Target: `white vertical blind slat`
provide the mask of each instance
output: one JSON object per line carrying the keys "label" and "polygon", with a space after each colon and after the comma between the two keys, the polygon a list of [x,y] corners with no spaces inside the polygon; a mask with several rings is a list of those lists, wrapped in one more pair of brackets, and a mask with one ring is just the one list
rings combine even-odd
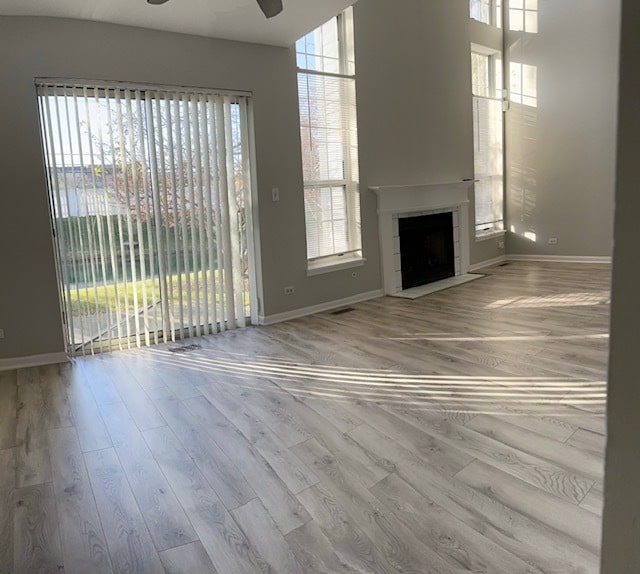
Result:
{"label": "white vertical blind slat", "polygon": [[[98,190],[96,171],[95,167],[91,171],[93,203],[93,208],[96,214],[95,219],[98,238],[98,251],[93,253],[97,257],[96,264],[96,268],[101,272],[97,278],[97,282],[105,302],[106,311],[105,316],[106,324],[103,332],[99,333],[100,337],[107,336],[108,340],[114,327],[114,320],[111,302],[112,298],[107,283],[107,259],[102,216],[101,202]],[[92,166],[95,166],[96,158],[94,151],[94,133],[95,123],[94,116],[90,111],[89,88],[83,88],[83,98],[85,106],[85,118],[87,131],[89,150],[89,156],[91,160]],[[97,169],[103,169],[104,166],[98,165]],[[87,224],[89,227],[89,217],[87,217]],[[99,307],[99,299],[95,302]],[[101,314],[98,311],[98,320]],[[90,226],[88,231],[91,232]]]}
{"label": "white vertical blind slat", "polygon": [[191,224],[190,229],[190,236],[193,277],[192,283],[195,312],[195,336],[201,336],[201,329],[202,319],[201,314],[199,277],[198,273],[199,265],[199,249],[196,240],[196,234],[197,228],[195,224],[197,220],[196,206],[197,202],[197,194],[194,170],[194,150],[192,130],[193,118],[193,108],[191,99],[188,94],[184,94],[183,99],[185,119],[184,125],[187,157],[187,186],[189,197],[189,215]]}
{"label": "white vertical blind slat", "polygon": [[209,333],[209,322],[208,303],[207,282],[205,262],[206,262],[205,226],[203,218],[204,210],[203,180],[201,148],[201,139],[200,102],[198,96],[194,94],[191,97],[191,121],[193,128],[194,151],[195,165],[195,182],[197,206],[197,217],[198,239],[200,270],[196,277],[198,281],[202,302],[202,313],[199,323],[203,323],[204,333]]}
{"label": "white vertical blind slat", "polygon": [[247,249],[246,265],[247,267],[249,298],[248,305],[248,312],[252,323],[258,323],[257,304],[256,296],[257,290],[256,273],[254,267],[248,263],[255,260],[255,243],[253,222],[252,167],[252,155],[250,152],[249,124],[250,126],[248,102],[243,97],[240,101],[240,120],[242,155],[242,170],[243,178],[245,226],[245,242]]}
{"label": "white vertical blind slat", "polygon": [[214,215],[216,246],[216,282],[218,295],[216,304],[219,328],[222,332],[226,329],[225,310],[224,268],[223,263],[222,240],[221,209],[220,200],[220,173],[218,161],[220,151],[218,145],[218,141],[217,114],[215,100],[211,99],[209,103],[209,115],[211,135],[211,145],[213,162],[211,161],[213,190],[212,205],[214,211]]}
{"label": "white vertical blind slat", "polygon": [[[127,102],[121,99],[120,90],[115,90],[115,97],[117,114],[118,133],[120,144],[120,160],[121,166],[124,170],[123,182],[126,220],[127,228],[128,245],[129,249],[125,254],[129,259],[130,263],[133,307],[132,311],[134,320],[135,341],[137,347],[141,347],[140,318],[140,310],[138,300],[137,277],[137,269],[135,261],[136,251],[134,239],[134,230],[131,212],[131,193],[126,170],[127,162],[125,144],[124,122],[122,111]],[[132,321],[128,318],[127,322],[130,326]]]}
{"label": "white vertical blind slat", "polygon": [[225,293],[225,319],[227,328],[235,328],[234,306],[233,295],[232,255],[229,215],[229,187],[228,158],[225,123],[224,118],[224,102],[218,98],[216,102],[216,121],[218,153],[220,214],[221,224],[223,264],[222,262],[223,275],[222,279]]}
{"label": "white vertical blind slat", "polygon": [[171,266],[170,256],[171,252],[171,240],[169,230],[170,215],[169,210],[169,192],[167,188],[166,151],[164,143],[165,135],[165,130],[162,119],[162,103],[165,99],[165,94],[156,91],[152,107],[154,128],[156,132],[158,142],[156,148],[156,154],[158,158],[158,196],[156,208],[158,215],[158,227],[160,234],[158,241],[159,251],[164,262],[164,271],[161,275],[165,293],[163,304],[163,341],[176,341],[175,324],[173,308],[174,294],[172,277],[168,274]]}
{"label": "white vertical blind slat", "polygon": [[[181,252],[180,248],[178,212],[177,181],[177,170],[173,136],[172,109],[172,98],[168,93],[163,99],[167,130],[167,139],[170,177],[171,181],[171,192],[165,200],[168,206],[170,198],[171,202],[172,210],[167,210],[167,222],[172,221],[173,237],[173,245],[166,245],[169,253],[173,247],[175,249],[177,304],[178,308],[178,324],[176,325],[174,316],[172,323],[173,327],[172,340],[175,340],[175,332],[181,340],[184,336],[184,328],[183,294],[182,283],[183,277],[181,259]],[[166,233],[169,239],[170,233]]]}
{"label": "white vertical blind slat", "polygon": [[186,301],[188,322],[187,326],[189,338],[193,336],[194,332],[193,310],[191,284],[191,268],[189,260],[189,237],[186,216],[187,209],[185,176],[184,171],[184,154],[183,149],[182,126],[184,119],[182,115],[182,96],[177,93],[174,102],[174,120],[176,127],[176,149],[178,156],[178,187],[180,191],[180,223],[182,234],[182,242],[186,292]]}
{"label": "white vertical blind slat", "polygon": [[[154,222],[155,234],[154,248],[150,252],[155,252],[158,265],[158,279],[162,321],[156,324],[156,338],[159,332],[158,325],[162,325],[163,338],[165,338],[170,330],[169,317],[169,304],[165,258],[166,251],[160,247],[163,245],[162,236],[162,211],[160,197],[160,189],[158,161],[158,152],[156,144],[156,134],[154,122],[153,104],[151,92],[144,92],[145,116],[147,127],[147,140],[149,148],[149,163],[151,190],[150,196],[151,204],[147,213],[147,223]],[[154,303],[154,312],[157,307]]]}
{"label": "white vertical blind slat", "polygon": [[232,122],[231,97],[224,97],[224,106],[225,134],[227,144],[227,162],[229,215],[230,249],[232,284],[232,291],[235,296],[235,317],[238,326],[245,327],[245,318],[243,298],[243,289],[241,258],[241,251],[238,215],[239,210],[236,181],[235,164],[235,151]]}
{"label": "white vertical blind slat", "polygon": [[208,285],[205,285],[205,291],[208,286],[208,307],[209,307],[211,331],[216,333],[217,329],[216,294],[215,281],[215,241],[212,223],[213,219],[212,198],[212,188],[211,184],[212,176],[211,168],[212,164],[210,157],[211,150],[209,144],[210,138],[208,117],[209,109],[207,95],[201,95],[200,129],[203,140],[202,142],[201,151],[203,158],[203,178],[205,187],[204,192],[205,199],[202,207],[204,214],[205,225],[201,232],[205,233],[206,237],[206,249],[208,260],[208,268],[210,273]]}
{"label": "white vertical blind slat", "polygon": [[146,345],[150,346],[147,291],[146,286],[147,281],[146,272],[146,265],[144,260],[145,252],[145,245],[140,206],[140,197],[141,193],[139,188],[137,164],[138,158],[134,137],[135,125],[133,112],[134,108],[129,91],[125,91],[125,99],[127,111],[127,123],[129,127],[129,151],[131,155],[132,194],[135,216],[138,248],[137,250],[139,261],[140,281],[141,279],[143,331]]}
{"label": "white vertical blind slat", "polygon": [[[124,317],[119,314],[119,324],[124,323],[126,335],[125,341],[127,348],[131,348],[131,326],[128,317],[130,317],[128,291],[128,283],[126,260],[126,252],[124,244],[124,231],[122,223],[121,210],[117,209],[115,214],[118,233],[118,245],[111,245],[114,252],[119,246],[120,268],[122,280],[122,301],[124,305]],[[114,119],[112,116],[112,103],[117,103],[114,98],[114,101],[108,100],[106,107],[107,114],[107,128],[108,132],[112,175],[111,179],[114,192],[117,198],[121,192],[116,171],[116,152],[114,132]]]}
{"label": "white vertical blind slat", "polygon": [[[119,348],[122,349],[122,340],[123,338],[119,288],[120,287],[119,272],[117,261],[116,245],[111,214],[111,206],[107,192],[108,188],[106,174],[108,166],[105,161],[104,145],[99,145],[98,148],[100,163],[100,176],[102,188],[102,202],[104,206],[106,220],[108,244],[109,246],[108,252],[111,272],[113,277],[113,296],[115,304],[115,319],[117,336],[115,340]],[[97,138],[100,143],[104,142],[103,135],[103,122],[99,92],[97,89],[94,89],[94,95],[96,107],[96,122]],[[109,335],[109,340],[113,339],[113,331]]]}
{"label": "white vertical blind slat", "polygon": [[159,343],[158,322],[158,297],[156,290],[155,271],[156,267],[155,263],[154,235],[152,229],[150,214],[152,210],[152,194],[150,188],[147,153],[146,110],[143,106],[143,97],[140,90],[135,90],[135,96],[136,108],[138,116],[138,132],[142,181],[141,192],[137,199],[144,208],[147,237],[147,248],[146,253],[149,259],[148,280],[143,286],[144,293],[148,284],[151,291],[151,302],[149,306],[149,318],[153,315],[152,325],[145,327],[153,333],[155,343]]}

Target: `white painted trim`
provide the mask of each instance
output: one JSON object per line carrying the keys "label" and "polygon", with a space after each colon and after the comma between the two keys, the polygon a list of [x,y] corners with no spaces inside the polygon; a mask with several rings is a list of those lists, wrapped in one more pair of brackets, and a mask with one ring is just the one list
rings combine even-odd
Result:
{"label": "white painted trim", "polygon": [[401,291],[391,295],[393,297],[403,298],[411,300],[456,286],[464,284],[470,281],[476,280],[486,276],[483,274],[478,273],[476,274],[469,274],[459,275],[447,278],[416,287]]}
{"label": "white painted trim", "polygon": [[493,231],[476,233],[475,238],[475,242],[477,243],[485,241],[506,235],[506,230],[495,230]]}
{"label": "white painted trim", "polygon": [[490,266],[499,264],[505,262],[508,258],[505,254],[491,259],[483,261],[470,265],[469,270],[471,272]]}
{"label": "white painted trim", "polygon": [[270,325],[281,322],[286,321],[305,316],[327,311],[348,305],[354,304],[376,298],[384,296],[382,289],[378,289],[353,296],[286,312],[267,316],[260,316],[260,325]]}
{"label": "white painted trim", "polygon": [[548,262],[571,263],[611,264],[612,260],[611,256],[570,256],[548,255],[509,254],[506,258],[510,261],[529,261]]}
{"label": "white painted trim", "polygon": [[566,256],[544,255],[509,254],[504,255],[488,260],[483,261],[470,265],[469,270],[471,272],[490,266],[509,261],[553,262],[562,263],[574,263],[611,264],[612,260],[611,256]]}
{"label": "white painted trim", "polygon": [[426,204],[424,203],[415,208],[404,208],[400,209],[396,208],[380,209],[377,211],[379,215],[387,215],[385,214],[397,215],[401,214],[401,217],[410,217],[414,216],[414,212],[425,212],[443,210],[454,210],[470,203],[465,200],[458,203],[453,203],[449,200],[445,200],[438,203],[430,203]]}
{"label": "white painted trim", "polygon": [[62,352],[50,353],[20,357],[0,359],[0,371],[7,370],[29,367],[33,367],[59,363],[69,362],[69,358],[66,353]]}
{"label": "white painted trim", "polygon": [[460,268],[456,270],[456,275],[465,274],[469,269],[470,244],[468,240],[469,218],[468,214],[469,190],[473,180],[432,184],[375,186],[370,188],[377,196],[378,227],[384,294],[391,295],[402,289],[397,285],[394,245],[394,227],[393,222],[395,218],[412,216],[413,214],[443,211],[451,211],[458,220],[458,240],[455,256],[460,258]]}
{"label": "white painted trim", "polygon": [[313,265],[313,263],[309,263],[307,269],[307,276],[312,276],[355,267],[363,266],[367,260],[361,256],[356,257],[348,258],[341,260],[337,258],[332,258],[328,261],[324,260],[319,264]]}

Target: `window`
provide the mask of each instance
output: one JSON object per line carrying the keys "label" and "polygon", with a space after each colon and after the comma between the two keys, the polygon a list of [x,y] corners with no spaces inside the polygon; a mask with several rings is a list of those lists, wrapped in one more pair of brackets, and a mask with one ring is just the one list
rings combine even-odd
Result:
{"label": "window", "polygon": [[521,31],[534,34],[538,32],[538,0],[510,0],[509,7],[509,29],[512,31]]}
{"label": "window", "polygon": [[473,94],[477,96],[499,99],[502,99],[502,88],[503,84],[502,77],[502,61],[499,53],[489,54],[481,53],[472,51],[471,55],[472,61],[472,78]]}
{"label": "window", "polygon": [[189,89],[173,89],[116,85],[90,85],[46,81],[37,87],[67,341],[71,354],[91,353],[104,349],[138,346],[245,326],[247,317],[256,318],[253,255],[249,129],[250,96]]}
{"label": "window", "polygon": [[483,23],[500,28],[502,24],[502,0],[470,0],[470,17],[473,19]]}
{"label": "window", "polygon": [[361,255],[357,128],[352,12],[350,8],[297,41],[298,88],[303,168],[307,255],[311,267],[329,265],[336,262],[335,258],[360,259]]}
{"label": "window", "polygon": [[474,146],[475,198],[475,228],[477,239],[504,230],[503,213],[503,118],[502,85],[502,61],[499,53],[473,46],[471,55],[472,71]]}

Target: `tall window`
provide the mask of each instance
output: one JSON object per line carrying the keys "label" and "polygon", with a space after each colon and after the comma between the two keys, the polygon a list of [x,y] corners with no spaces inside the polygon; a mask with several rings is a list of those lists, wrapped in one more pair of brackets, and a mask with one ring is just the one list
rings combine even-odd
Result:
{"label": "tall window", "polygon": [[63,311],[70,353],[83,354],[105,349],[147,345],[244,326],[248,317],[255,316],[250,168],[249,123],[250,97],[202,90],[127,86],[119,84],[87,86],[73,82],[43,82],[38,85],[41,123],[57,252]]}
{"label": "tall window", "polygon": [[296,42],[301,140],[303,165],[307,255],[311,267],[332,263],[335,258],[360,258],[361,251],[357,129],[352,11],[350,8]]}
{"label": "tall window", "polygon": [[504,184],[503,179],[503,140],[502,67],[500,54],[483,50],[478,47],[473,49],[471,54],[472,64],[473,114],[474,138],[475,206],[475,221],[476,237],[480,237],[504,230],[503,207]]}

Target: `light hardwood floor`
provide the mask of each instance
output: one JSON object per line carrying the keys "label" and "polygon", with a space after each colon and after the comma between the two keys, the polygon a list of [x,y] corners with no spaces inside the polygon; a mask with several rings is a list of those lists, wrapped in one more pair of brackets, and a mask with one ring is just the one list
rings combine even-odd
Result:
{"label": "light hardwood floor", "polygon": [[[608,323],[609,273],[608,266],[513,263],[487,269],[485,278],[415,300],[383,298],[360,304],[341,314],[326,313],[273,326],[254,328],[168,345],[78,359],[69,364],[0,373],[0,573],[62,572],[71,573],[145,572],[242,574],[259,572],[290,573],[597,573],[602,499]],[[175,353],[175,347],[192,343],[201,348]]]}

